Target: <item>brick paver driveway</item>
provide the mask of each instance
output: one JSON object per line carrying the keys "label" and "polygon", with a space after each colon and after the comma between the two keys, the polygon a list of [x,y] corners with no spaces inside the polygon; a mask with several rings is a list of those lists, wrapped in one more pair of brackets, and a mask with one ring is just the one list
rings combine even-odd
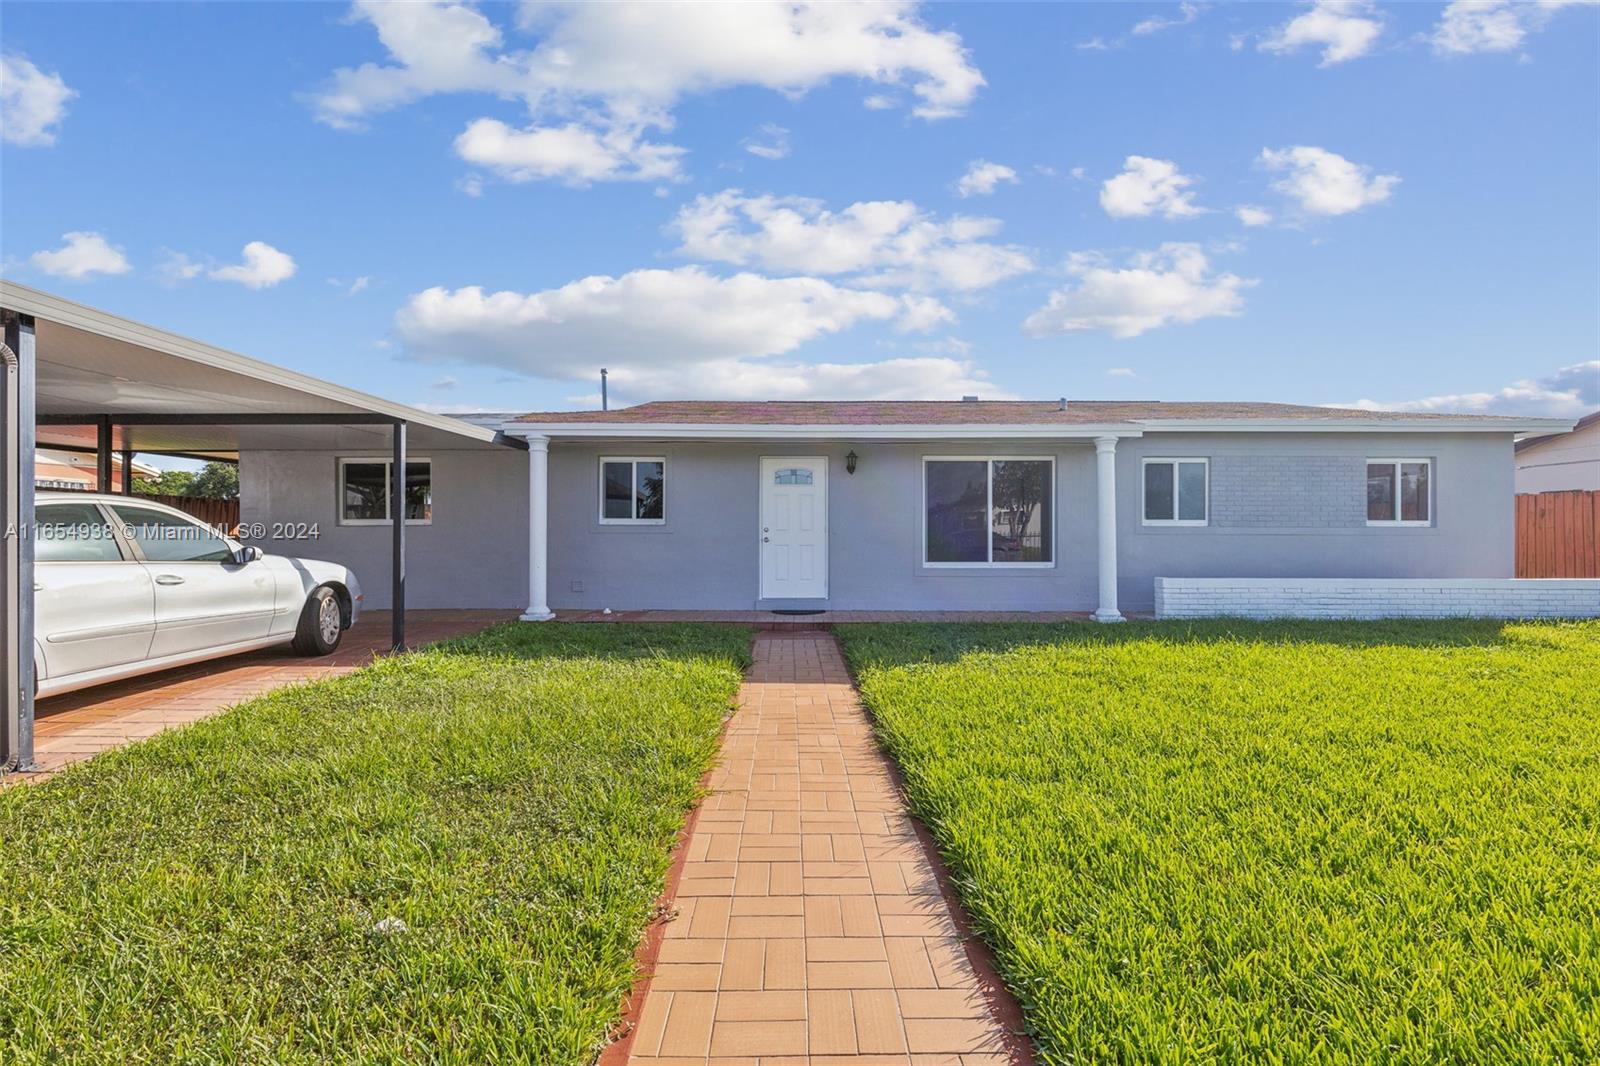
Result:
{"label": "brick paver driveway", "polygon": [[782,1066],[984,1066],[1029,1061],[1024,1040],[1014,1034],[1016,1007],[981,961],[970,956],[931,861],[875,740],[832,636],[814,633],[762,633],[709,795],[697,817],[676,893],[677,916],[668,926],[632,1040],[630,1062],[639,1066],[689,1064]]}

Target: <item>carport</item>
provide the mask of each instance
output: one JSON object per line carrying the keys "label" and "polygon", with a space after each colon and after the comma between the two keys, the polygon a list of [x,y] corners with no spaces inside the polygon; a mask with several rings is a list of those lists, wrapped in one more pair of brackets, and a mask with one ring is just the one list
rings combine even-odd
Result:
{"label": "carport", "polygon": [[[526,449],[526,444],[490,429],[374,397],[98,310],[11,281],[0,281],[0,319],[4,326],[0,492],[4,497],[4,557],[0,572],[4,715],[0,769],[28,768],[33,760],[34,621],[33,616],[33,476],[36,445],[95,454],[100,485],[110,485],[113,455],[151,454],[237,463],[241,452],[257,449],[308,448],[369,451],[392,456],[391,501],[404,501],[408,448],[438,446]],[[392,506],[391,649],[405,648],[405,512],[399,504]]]}

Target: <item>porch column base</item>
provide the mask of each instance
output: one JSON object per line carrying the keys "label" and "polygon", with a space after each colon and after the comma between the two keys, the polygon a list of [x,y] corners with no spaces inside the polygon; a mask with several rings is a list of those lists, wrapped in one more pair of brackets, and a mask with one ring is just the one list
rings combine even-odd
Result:
{"label": "porch column base", "polygon": [[1104,624],[1119,623],[1125,622],[1126,618],[1116,609],[1108,609],[1102,608],[1096,610],[1091,616],[1094,621]]}
{"label": "porch column base", "polygon": [[530,610],[525,612],[519,616],[519,621],[530,622],[548,621],[555,618],[555,613],[547,608],[541,612]]}

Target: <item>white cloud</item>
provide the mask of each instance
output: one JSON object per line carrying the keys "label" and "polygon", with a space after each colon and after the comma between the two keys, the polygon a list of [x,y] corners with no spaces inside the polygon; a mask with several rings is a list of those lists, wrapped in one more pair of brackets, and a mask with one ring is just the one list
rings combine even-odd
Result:
{"label": "white cloud", "polygon": [[1101,207],[1112,217],[1146,217],[1158,213],[1169,220],[1202,214],[1205,210],[1193,204],[1193,192],[1188,189],[1195,179],[1181,173],[1174,162],[1133,155],[1126,158],[1123,172],[1103,183],[1100,198]]}
{"label": "white cloud", "polygon": [[1244,226],[1256,227],[1268,225],[1274,220],[1271,212],[1265,208],[1254,205],[1241,205],[1235,209],[1235,216]]}
{"label": "white cloud", "polygon": [[1118,377],[1132,377],[1136,376],[1135,372],[1132,368],[1124,367],[1109,368],[1106,372],[1107,376]]}
{"label": "white cloud", "polygon": [[827,211],[819,200],[794,197],[746,196],[734,189],[701,196],[683,207],[668,228],[680,238],[679,255],[778,272],[823,275],[856,275],[863,286],[973,291],[1033,269],[1032,259],[1020,248],[985,241],[1001,228],[998,219],[956,216],[941,220],[924,213],[911,201],[857,202],[837,212]]}
{"label": "white cloud", "polygon": [[710,360],[761,357],[786,353],[805,342],[868,321],[896,323],[909,315],[912,327],[924,323],[930,314],[925,303],[880,292],[838,287],[822,279],[806,277],[769,278],[747,272],[722,278],[692,265],[673,270],[641,269],[617,277],[590,276],[557,288],[524,295],[506,291],[488,294],[476,286],[453,290],[436,287],[411,296],[396,318],[397,331],[413,355],[433,359],[459,358],[470,351],[472,360],[548,376],[587,375],[591,369],[629,352],[633,361],[669,368]]}
{"label": "white cloud", "polygon": [[66,85],[59,74],[42,72],[34,63],[19,55],[0,55],[0,140],[21,146],[47,146],[55,143],[57,127],[65,116],[67,103],[78,94]]}
{"label": "white cloud", "polygon": [[1507,0],[1453,0],[1444,10],[1430,38],[1434,51],[1439,54],[1467,54],[1514,51],[1520,48],[1529,33],[1544,29],[1555,12],[1567,7],[1593,6],[1597,0],[1540,0],[1534,3],[1512,3]]}
{"label": "white cloud", "polygon": [[[916,4],[898,0],[863,4],[795,3],[773,0],[735,4],[581,3],[523,4],[517,28],[538,38],[531,48],[508,47],[503,31],[481,12],[462,3],[387,3],[357,0],[351,20],[372,23],[390,61],[340,69],[312,102],[320,120],[340,128],[358,127],[371,116],[435,93],[481,93],[520,100],[539,123],[522,129],[480,118],[458,142],[457,149],[519,181],[545,177],[577,182],[675,177],[683,148],[647,140],[650,130],[670,131],[673,106],[685,95],[748,85],[796,96],[836,78],[854,78],[908,92],[914,114],[932,120],[962,113],[984,81],[954,32],[932,30],[920,20]],[[893,96],[879,92],[868,98],[869,107],[893,102]]]}
{"label": "white cloud", "polygon": [[980,159],[972,162],[966,172],[957,182],[956,191],[960,197],[967,198],[976,195],[986,196],[993,193],[998,184],[1003,182],[1015,184],[1019,180],[1014,169],[1004,165]]}
{"label": "white cloud", "polygon": [[262,241],[251,241],[243,247],[241,263],[211,269],[208,276],[215,280],[235,282],[253,289],[261,289],[277,285],[295,274],[297,267],[291,256]]}
{"label": "white cloud", "polygon": [[453,143],[458,157],[491,170],[512,183],[554,178],[577,186],[597,181],[628,180],[653,181],[679,177],[679,159],[685,150],[676,146],[643,141],[643,127],[618,125],[595,130],[575,122],[556,127],[514,128],[497,119],[481,118],[471,122]]}
{"label": "white cloud", "polygon": [[1279,150],[1263,149],[1258,161],[1269,170],[1283,172],[1285,176],[1273,183],[1274,189],[1296,201],[1302,210],[1313,215],[1342,215],[1387,200],[1401,179],[1394,175],[1372,175],[1370,167],[1358,164],[1320,147],[1296,146]]}
{"label": "white cloud", "polygon": [[645,269],[615,277],[593,276],[538,293],[484,292],[481,288],[429,289],[412,296],[396,316],[395,331],[413,357],[429,360],[463,360],[559,380],[587,381],[604,365],[618,394],[638,398],[674,396],[761,397],[958,395],[976,380],[970,361],[944,358],[898,359],[866,364],[779,364],[770,360],[817,338],[873,321],[911,330],[950,318],[933,300],[841,287],[810,277],[771,278],[747,273],[721,278],[694,266],[675,270]]}
{"label": "white cloud", "polygon": [[1124,268],[1113,267],[1104,257],[1093,253],[1072,256],[1067,271],[1077,279],[1076,284],[1052,293],[1047,303],[1023,323],[1024,333],[1035,336],[1066,332],[1104,330],[1119,339],[1128,339],[1164,325],[1190,323],[1209,317],[1236,316],[1243,311],[1243,290],[1257,283],[1230,273],[1216,274],[1200,246],[1190,243],[1165,243],[1156,251],[1135,254]]}
{"label": "white cloud", "polygon": [[158,268],[158,273],[165,282],[172,283],[191,280],[204,272],[204,267],[195,261],[187,254],[169,249],[163,249],[163,258]]}
{"label": "white cloud", "polygon": [[1099,36],[1094,37],[1083,41],[1078,42],[1074,47],[1079,50],[1086,51],[1108,51],[1112,47],[1106,43],[1103,38]]}
{"label": "white cloud", "polygon": [[791,150],[789,137],[790,131],[786,128],[773,123],[764,123],[758,131],[758,135],[747,139],[743,143],[746,151],[763,159],[775,160],[787,157]]}
{"label": "white cloud", "polygon": [[1546,377],[1519,379],[1495,391],[1438,395],[1410,401],[1386,402],[1363,399],[1354,403],[1337,405],[1369,410],[1501,414],[1561,417],[1581,417],[1600,407],[1600,360],[1592,360],[1561,368]]}
{"label": "white cloud", "polygon": [[371,280],[370,276],[359,276],[348,282],[341,278],[331,277],[326,280],[329,286],[345,290],[345,296],[352,296],[366,290],[370,285]]}
{"label": "white cloud", "polygon": [[1296,51],[1306,46],[1322,46],[1321,67],[1328,67],[1366,55],[1383,33],[1383,23],[1374,6],[1366,0],[1316,0],[1309,10],[1288,21],[1264,38],[1258,45],[1259,50],[1282,54]]}
{"label": "white cloud", "polygon": [[103,236],[96,232],[75,231],[64,234],[62,248],[36,252],[29,258],[33,267],[52,276],[80,280],[95,274],[121,275],[128,272],[131,267],[122,250],[109,244]]}
{"label": "white cloud", "polygon": [[1178,13],[1176,17],[1152,16],[1141,21],[1134,26],[1131,32],[1135,35],[1148,35],[1171,27],[1193,23],[1199,16],[1202,8],[1198,4],[1186,0],[1178,4]]}

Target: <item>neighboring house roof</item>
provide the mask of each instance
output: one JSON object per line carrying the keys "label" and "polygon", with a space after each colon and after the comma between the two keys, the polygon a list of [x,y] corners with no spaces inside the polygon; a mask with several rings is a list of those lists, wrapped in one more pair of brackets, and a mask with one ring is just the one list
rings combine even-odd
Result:
{"label": "neighboring house roof", "polygon": [[[1515,445],[1515,452],[1522,453],[1565,437],[1567,433],[1558,433],[1529,437],[1519,441]],[[1586,429],[1590,426],[1600,423],[1600,410],[1596,410],[1578,420],[1572,428],[1571,432],[1578,432]]]}
{"label": "neighboring house roof", "polygon": [[1294,428],[1407,428],[1496,430],[1501,432],[1566,431],[1569,421],[1505,416],[1373,411],[1289,404],[1237,402],[1077,401],[959,401],[659,401],[606,411],[533,412],[506,420],[505,426],[749,426],[919,426],[1071,427],[1124,425],[1145,428],[1200,428],[1212,425],[1264,424]]}

